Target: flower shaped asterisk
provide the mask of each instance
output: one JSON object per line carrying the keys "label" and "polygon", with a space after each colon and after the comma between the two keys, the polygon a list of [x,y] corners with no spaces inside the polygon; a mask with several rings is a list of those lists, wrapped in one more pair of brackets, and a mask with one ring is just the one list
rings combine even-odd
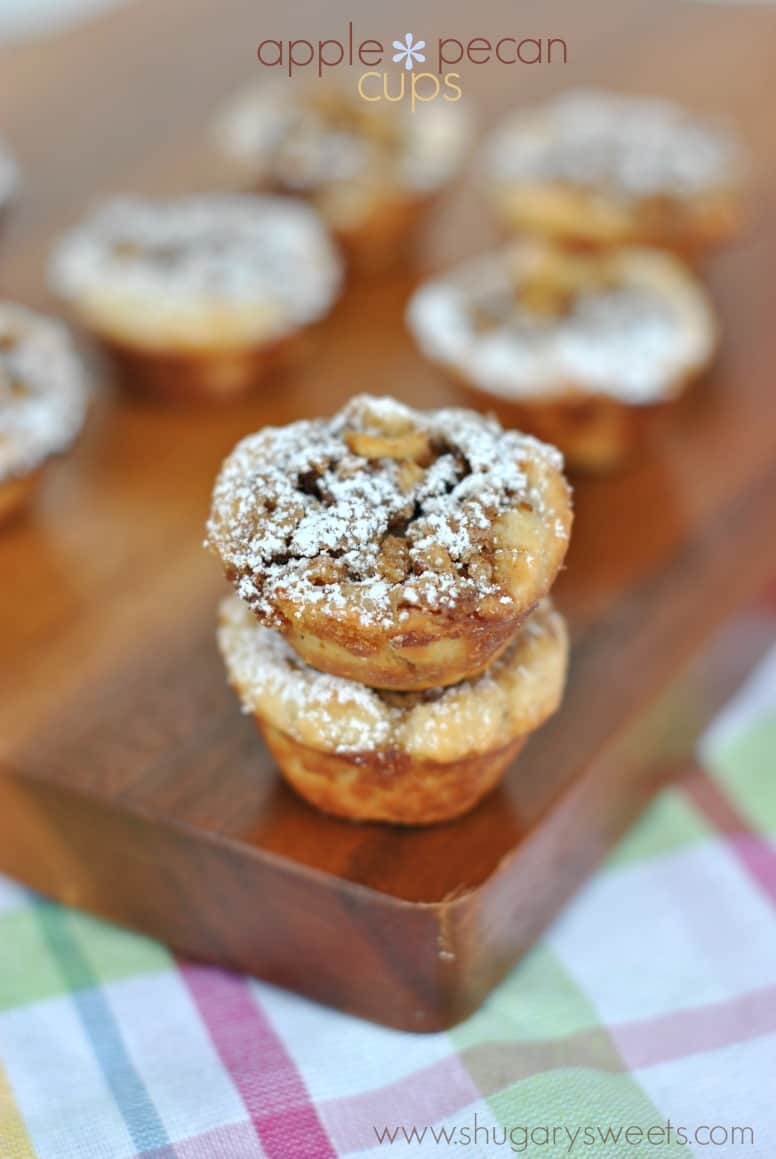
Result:
{"label": "flower shaped asterisk", "polygon": [[403,41],[397,40],[393,41],[393,47],[397,50],[392,59],[396,64],[404,59],[404,66],[406,70],[412,69],[415,63],[425,63],[426,58],[421,50],[425,48],[426,42],[422,40],[414,42],[412,33],[407,32]]}

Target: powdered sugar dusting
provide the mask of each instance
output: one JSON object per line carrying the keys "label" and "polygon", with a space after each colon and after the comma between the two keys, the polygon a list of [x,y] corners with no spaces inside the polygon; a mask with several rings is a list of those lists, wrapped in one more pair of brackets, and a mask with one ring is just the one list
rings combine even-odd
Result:
{"label": "powdered sugar dusting", "polygon": [[109,202],[62,240],[53,257],[50,274],[53,289],[67,299],[77,301],[81,296],[118,293],[140,302],[163,303],[166,309],[189,309],[192,304],[216,310],[231,306],[270,304],[276,308],[278,328],[315,321],[329,309],[343,279],[341,264],[320,221],[309,207],[286,198],[201,195],[161,203],[122,197]]}
{"label": "powdered sugar dusting", "polygon": [[605,394],[635,405],[670,396],[692,370],[704,366],[714,349],[715,325],[703,292],[668,255],[629,250],[612,263],[613,279],[581,287],[568,307],[553,317],[534,310],[520,301],[523,257],[530,258],[532,242],[466,263],[445,277],[432,280],[418,290],[408,306],[407,322],[425,355],[463,374],[472,384],[507,398],[524,399],[562,397],[572,391]]}
{"label": "powdered sugar dusting", "polygon": [[[294,616],[313,606],[333,617],[346,610],[367,625],[399,625],[402,609],[421,608],[440,613],[477,605],[487,596],[510,599],[497,580],[493,567],[494,521],[523,502],[543,520],[548,479],[562,469],[561,454],[527,435],[503,431],[495,421],[465,410],[447,409],[423,414],[392,400],[360,395],[330,420],[305,420],[283,428],[268,428],[243,440],[225,462],[215,486],[207,537],[236,584],[237,591],[264,624],[280,628],[284,615]],[[417,458],[366,457],[371,440],[398,439],[415,441]]]}
{"label": "powdered sugar dusting", "polygon": [[323,742],[335,751],[367,751],[385,746],[390,738],[392,719],[398,712],[382,702],[380,694],[356,682],[320,672],[301,661],[279,633],[259,626],[247,608],[237,598],[233,597],[222,604],[219,643],[232,679],[244,692],[243,710],[252,713],[265,698],[281,700],[290,728],[306,719]]}
{"label": "powdered sugar dusting", "polygon": [[744,163],[741,149],[730,132],[692,117],[688,112],[666,100],[630,97],[591,90],[571,90],[542,108],[513,115],[493,136],[486,150],[485,162],[488,173],[497,180],[558,181],[582,187],[600,189],[628,197],[649,197],[663,194],[691,197],[728,187],[739,180]]}
{"label": "powdered sugar dusting", "polygon": [[0,303],[0,481],[35,470],[49,455],[64,450],[75,438],[83,425],[88,399],[85,371],[65,327],[59,323],[8,303]]}

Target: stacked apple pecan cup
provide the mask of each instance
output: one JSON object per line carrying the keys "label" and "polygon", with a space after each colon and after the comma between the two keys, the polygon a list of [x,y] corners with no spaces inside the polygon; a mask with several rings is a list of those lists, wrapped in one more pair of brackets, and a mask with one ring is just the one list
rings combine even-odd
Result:
{"label": "stacked apple pecan cup", "polygon": [[207,540],[236,589],[220,608],[219,643],[229,676],[246,712],[252,714],[286,779],[306,799],[326,812],[354,819],[424,824],[450,819],[471,809],[499,780],[528,738],[558,707],[564,686],[568,648],[565,624],[547,597],[567,551],[573,512],[559,452],[530,436],[503,430],[495,420],[458,408],[421,413],[393,400],[360,395],[331,418],[264,429],[240,442],[225,462],[215,484]]}

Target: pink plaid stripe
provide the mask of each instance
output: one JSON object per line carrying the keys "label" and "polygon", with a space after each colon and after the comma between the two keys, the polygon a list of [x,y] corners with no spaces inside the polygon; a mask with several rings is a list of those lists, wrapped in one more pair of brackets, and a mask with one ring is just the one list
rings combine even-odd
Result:
{"label": "pink plaid stripe", "polygon": [[710,1052],[726,1046],[776,1032],[776,987],[770,987],[726,1001],[677,1011],[659,1018],[612,1027],[609,1032],[629,1069],[634,1070],[699,1053]]}
{"label": "pink plaid stripe", "polygon": [[268,1159],[336,1159],[336,1154],[311,1101],[305,1086],[289,1054],[242,978],[217,970],[182,964],[180,970],[220,1057],[242,1099]]}
{"label": "pink plaid stripe", "polygon": [[686,793],[695,806],[718,831],[725,836],[729,848],[749,875],[759,886],[772,903],[776,904],[776,849],[771,841],[755,832],[715,779],[702,769],[696,767],[682,783]]}

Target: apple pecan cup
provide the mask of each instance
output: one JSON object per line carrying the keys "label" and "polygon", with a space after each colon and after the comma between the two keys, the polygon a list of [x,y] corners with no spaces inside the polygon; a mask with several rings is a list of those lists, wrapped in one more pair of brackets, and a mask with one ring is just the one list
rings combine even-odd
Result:
{"label": "apple pecan cup", "polygon": [[570,253],[538,239],[526,239],[502,251],[469,261],[419,288],[408,306],[408,324],[423,353],[450,373],[477,406],[493,411],[505,425],[527,430],[559,447],[571,468],[600,471],[618,466],[647,435],[650,418],[683,391],[708,365],[716,348],[717,326],[708,298],[695,277],[677,259],[663,251],[631,248],[592,254]]}
{"label": "apple pecan cup", "polygon": [[329,311],[341,286],[341,263],[322,224],[311,209],[293,200],[271,197],[201,195],[161,202],[125,198],[111,201],[64,238],[52,255],[51,285],[85,329],[96,337],[130,385],[169,399],[226,399],[246,392],[296,356],[303,333]]}
{"label": "apple pecan cup", "polygon": [[224,156],[255,188],[273,190],[306,198],[315,206],[355,266],[367,271],[382,270],[404,256],[418,224],[438,194],[458,174],[471,136],[468,118],[457,104],[434,101],[410,110],[382,100],[363,99],[358,92],[320,82],[314,85],[289,87],[270,83],[247,91],[226,110],[215,127],[216,140]]}
{"label": "apple pecan cup", "polygon": [[0,302],[0,523],[7,521],[25,506],[35,492],[49,458],[65,451],[79,434],[85,418],[89,395],[86,371],[65,327],[58,322],[14,304]]}
{"label": "apple pecan cup", "polygon": [[572,514],[560,453],[531,437],[504,430],[493,420],[459,408],[421,413],[389,398],[356,397],[332,418],[300,421],[284,428],[268,428],[243,440],[225,462],[215,485],[207,540],[239,594],[263,625],[278,630],[303,660],[323,671],[374,687],[413,690],[449,685],[479,673],[509,645],[520,625],[550,589],[567,550]]}
{"label": "apple pecan cup", "polygon": [[496,785],[529,736],[559,707],[565,681],[568,651],[565,623],[547,599],[541,602],[500,657],[480,676],[453,687],[417,692],[382,691],[318,671],[303,662],[280,634],[259,625],[248,606],[232,595],[222,604],[218,637],[227,672],[246,713],[252,714],[285,778],[300,795],[322,811],[352,819],[420,825],[451,819],[468,811]]}
{"label": "apple pecan cup", "polygon": [[740,227],[746,166],[742,148],[727,128],[701,120],[668,101],[587,90],[570,90],[542,106],[513,113],[496,129],[485,148],[483,162],[483,185],[498,220],[508,230],[543,235],[573,246],[596,247],[625,244],[654,245],[694,257],[730,238]]}

